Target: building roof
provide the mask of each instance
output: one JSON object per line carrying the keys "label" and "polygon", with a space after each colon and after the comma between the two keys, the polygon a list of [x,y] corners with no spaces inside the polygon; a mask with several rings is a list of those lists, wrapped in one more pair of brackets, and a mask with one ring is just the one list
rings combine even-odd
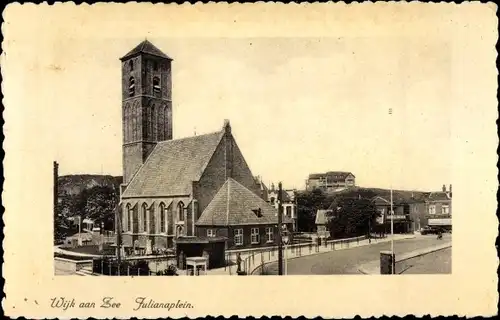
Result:
{"label": "building roof", "polygon": [[[292,201],[292,200],[289,193],[285,190],[282,189],[281,194],[282,203],[288,202]],[[275,200],[277,201],[278,194],[278,190],[272,190],[269,192],[269,196],[273,194],[275,195]]]}
{"label": "building roof", "polygon": [[150,42],[147,40],[145,40],[142,42],[124,56],[119,60],[124,60],[136,55],[138,55],[142,53],[148,54],[170,60],[173,60]]}
{"label": "building roof", "polygon": [[153,150],[150,155],[134,176],[127,187],[122,196],[123,198],[132,197],[167,196],[178,195],[189,195],[191,192],[192,182],[200,179],[204,171],[221,140],[224,134],[224,129],[218,132],[186,138],[159,142]]}
{"label": "building roof", "polygon": [[428,201],[447,201],[451,200],[451,194],[448,192],[433,192],[429,194]]}
{"label": "building roof", "polygon": [[309,179],[317,179],[325,177],[329,177],[327,178],[332,181],[337,181],[344,180],[350,175],[354,176],[351,172],[335,171],[328,171],[330,172],[322,173],[317,173],[311,174],[309,175]]}
{"label": "building roof", "polygon": [[333,211],[329,210],[325,210],[321,209],[317,211],[315,220],[315,224],[318,225],[324,225],[328,223],[328,213],[330,213]]}
{"label": "building roof", "polygon": [[[272,206],[257,195],[233,179],[228,178],[210,203],[205,209],[196,223],[197,226],[216,226],[245,225],[275,224],[278,222],[277,209]],[[291,219],[285,216],[282,221],[286,223],[292,223]]]}

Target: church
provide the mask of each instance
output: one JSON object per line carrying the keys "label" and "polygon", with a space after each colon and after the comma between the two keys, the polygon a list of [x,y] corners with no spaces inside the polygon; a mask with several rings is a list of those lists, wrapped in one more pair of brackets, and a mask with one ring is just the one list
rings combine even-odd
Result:
{"label": "church", "polygon": [[[122,242],[125,247],[142,248],[148,253],[155,249],[173,248],[178,237],[208,238],[217,237],[226,239],[226,249],[235,249],[277,245],[277,210],[260,197],[261,191],[232,134],[230,122],[225,119],[217,132],[172,140],[172,59],[146,39],[121,58],[122,78],[123,174],[123,182],[120,192],[120,213]],[[284,217],[284,223],[291,224],[292,220]]]}

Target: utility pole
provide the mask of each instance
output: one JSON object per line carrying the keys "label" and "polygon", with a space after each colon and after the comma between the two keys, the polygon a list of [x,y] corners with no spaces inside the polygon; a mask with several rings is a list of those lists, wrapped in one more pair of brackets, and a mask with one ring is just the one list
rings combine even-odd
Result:
{"label": "utility pole", "polygon": [[[393,188],[392,183],[393,177],[392,172],[393,174],[393,166],[391,166],[391,178],[390,199],[390,209],[391,213],[390,218],[391,216],[391,252],[392,258],[391,256],[392,265],[391,270],[392,268],[392,274],[395,274],[395,266],[394,239],[394,219],[393,198]],[[390,108],[389,111],[389,115],[392,115],[392,108]],[[391,126],[392,128],[392,121],[390,121]],[[392,120],[392,117],[389,118]]]}
{"label": "utility pole", "polygon": [[278,275],[283,275],[283,253],[282,234],[282,213],[283,209],[282,204],[282,184],[283,183],[279,182],[278,191],[278,243]]}
{"label": "utility pole", "polygon": [[119,203],[115,210],[115,226],[117,237],[117,242],[116,240],[117,248],[117,261],[118,267],[117,271],[118,276],[120,276],[121,258],[121,247],[122,249],[121,240],[122,242],[121,235],[121,225],[122,227],[121,218],[121,214],[120,205]]}

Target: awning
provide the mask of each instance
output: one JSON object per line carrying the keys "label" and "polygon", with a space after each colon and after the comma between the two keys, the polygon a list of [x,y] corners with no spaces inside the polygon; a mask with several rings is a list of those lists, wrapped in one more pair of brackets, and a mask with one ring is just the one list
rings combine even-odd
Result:
{"label": "awning", "polygon": [[428,225],[435,226],[451,226],[452,224],[451,218],[444,218],[440,219],[429,219],[428,221]]}

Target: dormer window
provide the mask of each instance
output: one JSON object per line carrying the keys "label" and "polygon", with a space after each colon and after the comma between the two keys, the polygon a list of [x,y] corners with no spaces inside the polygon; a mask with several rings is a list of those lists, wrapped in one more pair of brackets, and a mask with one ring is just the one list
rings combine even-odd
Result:
{"label": "dormer window", "polygon": [[129,96],[131,97],[135,95],[135,79],[132,77],[130,77],[129,82]]}
{"label": "dormer window", "polygon": [[262,212],[261,208],[257,208],[259,209],[254,209],[252,210],[257,217],[261,218],[263,215],[262,216]]}
{"label": "dormer window", "polygon": [[153,80],[153,92],[155,96],[159,96],[161,94],[160,81],[159,77],[154,77]]}

